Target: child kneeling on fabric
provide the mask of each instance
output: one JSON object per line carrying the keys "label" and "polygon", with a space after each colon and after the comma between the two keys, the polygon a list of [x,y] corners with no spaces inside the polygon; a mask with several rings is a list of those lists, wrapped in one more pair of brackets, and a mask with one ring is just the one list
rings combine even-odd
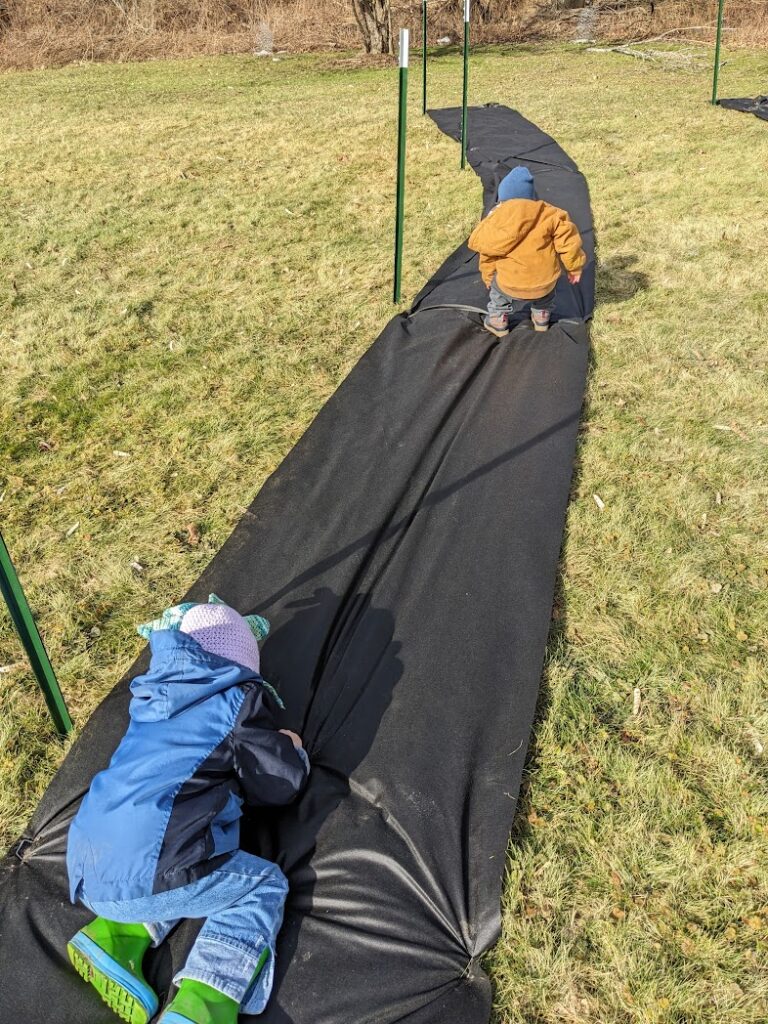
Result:
{"label": "child kneeling on fabric", "polygon": [[499,184],[497,205],[481,222],[469,238],[468,247],[480,254],[479,266],[484,283],[489,289],[489,299],[484,327],[498,338],[508,335],[511,316],[531,305],[531,317],[535,331],[547,331],[555,299],[555,288],[564,266],[571,284],[578,284],[587,259],[578,230],[564,211],[536,198],[533,178],[526,168],[518,165]]}
{"label": "child kneeling on fabric", "polygon": [[309,774],[309,760],[296,733],[277,729],[273,715],[281,700],[261,676],[258,641],[266,636],[270,625],[261,616],[242,616],[212,594],[208,604],[185,603],[167,610],[160,619],[138,628],[151,644],[151,667],[131,683],[130,724],[107,768],[95,777],[69,830],[67,857],[71,897],[99,916],[73,937],[66,948],[73,966],[120,1018],[133,1024],[145,1024],[158,1010],[158,998],[142,974],[142,959],[150,945],[159,945],[181,918],[206,919],[185,964],[174,979],[179,990],[161,1018],[162,1024],[236,1024],[239,1010],[254,1015],[264,1010],[272,988],[276,938],[281,925],[288,884],[278,865],[239,850],[239,822],[243,802],[253,807],[288,804],[299,793]]}

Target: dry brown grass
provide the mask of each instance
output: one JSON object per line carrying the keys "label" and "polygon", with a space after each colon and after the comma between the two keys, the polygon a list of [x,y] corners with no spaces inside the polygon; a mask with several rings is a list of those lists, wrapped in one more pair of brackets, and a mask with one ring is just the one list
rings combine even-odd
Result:
{"label": "dry brown grass", "polygon": [[[673,41],[685,38],[707,45],[713,44],[717,10],[717,2],[702,3],[697,0],[669,0],[655,3],[652,10],[651,3],[637,3],[619,10],[619,4],[604,0],[600,4],[599,34],[601,39],[610,42],[621,42],[663,36]],[[768,45],[768,0],[727,0],[726,15],[724,26],[726,39],[729,46],[755,47]]]}
{"label": "dry brown grass", "polygon": [[[508,864],[501,939],[487,961],[495,983],[496,1024],[765,1024],[768,1001],[768,708],[764,693],[768,670],[768,487],[767,206],[768,127],[759,119],[709,106],[710,73],[556,46],[480,51],[473,62],[469,102],[510,102],[562,143],[589,180],[600,252],[592,366],[539,720]],[[259,61],[234,57],[27,72],[0,77],[0,522],[79,729],[143,646],[134,626],[182,595],[225,541],[248,502],[393,312],[390,290],[396,71],[386,67],[349,68],[333,71],[328,56]],[[418,87],[410,90],[404,296],[411,297],[476,223],[481,191],[475,174],[458,172],[457,148],[420,115]],[[0,680],[0,846],[17,838],[63,754],[7,616],[1,615]],[[734,96],[759,88],[765,56],[728,50],[723,85]],[[430,95],[435,106],[455,104],[462,85],[456,52],[430,61]]]}
{"label": "dry brown grass", "polygon": [[[0,0],[0,69],[43,67],[85,61],[126,61],[168,57],[251,52],[261,50],[265,25],[277,49],[293,52],[360,49],[361,43],[350,0],[101,0]],[[630,0],[592,0],[600,11],[597,28],[599,39],[612,42],[653,37],[667,33],[712,43],[717,0]],[[473,42],[483,44],[572,38],[580,11],[564,9],[569,0],[496,0],[492,3],[476,1],[472,29]],[[727,39],[729,46],[756,46],[768,44],[768,0],[728,0]],[[457,39],[461,29],[462,5],[456,0],[431,0],[429,27],[431,41],[451,35]],[[394,27],[410,26],[420,40],[420,0],[406,0],[393,6]]]}

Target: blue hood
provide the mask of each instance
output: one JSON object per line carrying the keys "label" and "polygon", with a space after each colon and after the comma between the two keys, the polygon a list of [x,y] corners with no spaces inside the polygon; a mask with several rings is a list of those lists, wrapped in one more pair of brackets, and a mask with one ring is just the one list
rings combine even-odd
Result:
{"label": "blue hood", "polygon": [[138,722],[162,721],[172,718],[215,694],[249,680],[260,679],[252,670],[204,650],[196,640],[179,630],[161,630],[152,633],[150,638],[151,660],[148,672],[135,678],[130,687],[133,697],[130,703],[129,712],[132,719]]}

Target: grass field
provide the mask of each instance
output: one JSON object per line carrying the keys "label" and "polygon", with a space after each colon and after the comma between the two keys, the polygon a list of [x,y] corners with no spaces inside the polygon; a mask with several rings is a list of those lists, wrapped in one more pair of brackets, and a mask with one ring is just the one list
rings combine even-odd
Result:
{"label": "grass field", "polygon": [[[592,368],[537,736],[510,855],[503,936],[487,961],[496,985],[497,1024],[763,1024],[768,1017],[768,830],[766,658],[767,626],[768,394],[768,124],[709,106],[706,71],[669,70],[613,54],[517,49],[475,56],[470,100],[509,102],[557,138],[589,177],[597,228],[600,266]],[[389,317],[396,70],[315,56],[266,62],[240,58],[67,69],[0,76],[0,519],[75,718],[81,726],[142,646],[133,626],[180,596],[219,547],[256,491]],[[475,223],[481,201],[478,179],[458,172],[458,148],[419,116],[416,81],[412,90],[405,293],[411,296]],[[6,844],[19,832],[63,754],[6,619],[0,624],[0,835]],[[722,94],[751,95],[766,89],[764,54],[729,54]],[[431,60],[432,104],[456,104],[460,88],[458,57]]]}

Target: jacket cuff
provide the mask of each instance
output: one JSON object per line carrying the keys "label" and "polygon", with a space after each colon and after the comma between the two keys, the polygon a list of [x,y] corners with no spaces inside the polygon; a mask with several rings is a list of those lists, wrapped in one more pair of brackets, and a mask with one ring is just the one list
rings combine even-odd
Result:
{"label": "jacket cuff", "polygon": [[295,748],[297,753],[304,764],[306,775],[309,776],[311,769],[310,763],[308,755],[306,751],[303,747]]}
{"label": "jacket cuff", "polygon": [[588,261],[588,257],[582,249],[574,260],[567,262],[563,259],[563,263],[567,271],[574,273],[584,269]]}

